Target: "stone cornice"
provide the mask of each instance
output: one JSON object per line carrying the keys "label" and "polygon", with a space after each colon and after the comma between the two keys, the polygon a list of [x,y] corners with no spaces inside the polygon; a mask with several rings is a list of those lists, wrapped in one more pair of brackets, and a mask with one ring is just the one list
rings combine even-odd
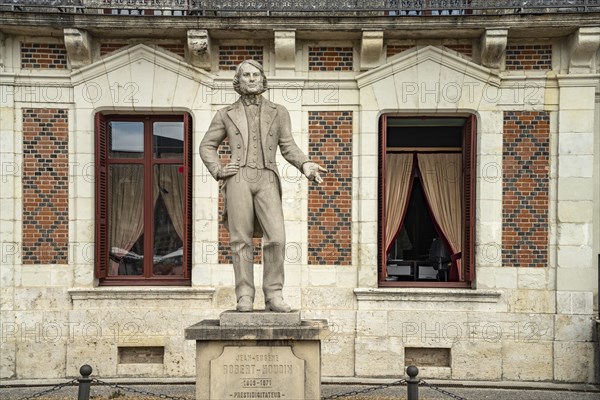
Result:
{"label": "stone cornice", "polygon": [[360,17],[296,17],[292,18],[259,16],[230,18],[226,19],[206,17],[144,16],[136,16],[101,14],[74,14],[24,13],[1,11],[0,18],[3,22],[3,31],[9,33],[29,34],[40,32],[40,27],[46,27],[50,30],[83,27],[95,34],[105,33],[114,37],[114,29],[118,28],[121,35],[127,35],[127,30],[138,30],[152,35],[158,30],[169,29],[163,33],[182,31],[200,28],[207,29],[245,29],[269,29],[278,30],[285,29],[312,30],[361,30],[365,28],[372,29],[396,31],[400,30],[418,31],[423,29],[445,31],[460,29],[493,29],[510,28],[526,29],[531,33],[530,37],[548,37],[548,32],[540,28],[565,28],[573,31],[581,26],[594,26],[600,18],[600,13],[558,14],[528,15],[526,19],[519,15],[473,15],[452,18],[428,17],[413,18],[400,16]]}
{"label": "stone cornice", "polygon": [[568,74],[570,75],[562,74],[557,75],[557,79],[559,87],[596,87],[600,86],[600,74]]}

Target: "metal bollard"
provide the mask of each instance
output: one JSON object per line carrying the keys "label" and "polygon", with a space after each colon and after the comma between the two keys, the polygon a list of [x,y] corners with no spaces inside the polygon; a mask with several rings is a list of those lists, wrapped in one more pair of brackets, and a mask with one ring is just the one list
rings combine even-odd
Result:
{"label": "metal bollard", "polygon": [[408,400],[419,400],[418,388],[419,382],[420,381],[417,377],[419,371],[417,367],[411,364],[406,370],[406,372],[409,377],[407,380],[407,390]]}
{"label": "metal bollard", "polygon": [[81,378],[78,378],[79,385],[78,388],[78,400],[89,400],[90,394],[90,390],[92,379],[90,376],[92,372],[92,367],[86,364],[81,366],[80,370]]}

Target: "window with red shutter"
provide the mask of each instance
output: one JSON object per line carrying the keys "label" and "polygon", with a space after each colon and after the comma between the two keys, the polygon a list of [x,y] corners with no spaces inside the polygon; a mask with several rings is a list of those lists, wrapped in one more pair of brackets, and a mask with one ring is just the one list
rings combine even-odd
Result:
{"label": "window with red shutter", "polygon": [[96,274],[102,285],[189,285],[191,281],[192,235],[192,123],[190,115],[105,115],[98,113],[96,119]]}

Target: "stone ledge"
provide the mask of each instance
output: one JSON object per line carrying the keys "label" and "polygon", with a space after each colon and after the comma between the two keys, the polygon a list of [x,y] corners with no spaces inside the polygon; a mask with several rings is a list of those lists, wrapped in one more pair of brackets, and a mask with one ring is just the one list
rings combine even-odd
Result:
{"label": "stone ledge", "polygon": [[251,341],[260,340],[292,340],[296,341],[321,340],[329,333],[327,320],[303,320],[299,326],[279,326],[259,327],[237,326],[220,326],[219,320],[204,320],[185,329],[185,339],[189,340],[204,341],[242,341],[247,340]]}
{"label": "stone ledge", "polygon": [[220,326],[223,327],[271,327],[275,326],[280,327],[296,327],[301,325],[300,311],[294,310],[288,313],[265,311],[241,312],[233,310],[224,311],[220,316]]}
{"label": "stone ledge", "polygon": [[212,300],[215,290],[211,287],[202,288],[146,287],[97,287],[88,289],[69,289],[67,292],[73,301],[100,300],[197,300]]}
{"label": "stone ledge", "polygon": [[425,301],[442,302],[469,302],[492,303],[498,303],[501,296],[501,291],[485,290],[457,289],[412,288],[356,288],[354,292],[358,301],[384,301],[421,302]]}

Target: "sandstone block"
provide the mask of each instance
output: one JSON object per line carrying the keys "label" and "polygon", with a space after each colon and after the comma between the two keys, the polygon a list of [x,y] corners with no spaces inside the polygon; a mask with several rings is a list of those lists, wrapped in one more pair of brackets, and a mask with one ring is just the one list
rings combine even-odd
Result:
{"label": "sandstone block", "polygon": [[593,292],[565,291],[556,291],[557,312],[561,314],[584,314],[591,315],[593,312]]}
{"label": "sandstone block", "polygon": [[376,377],[403,376],[404,352],[402,342],[400,338],[394,337],[359,337],[355,338],[355,370],[357,376]]}
{"label": "sandstone block", "polygon": [[462,341],[453,345],[451,350],[452,358],[452,379],[470,380],[474,379],[481,380],[497,380],[501,379],[502,373],[502,344],[499,342],[494,342],[478,341],[473,340],[469,341]]}
{"label": "sandstone block", "polygon": [[587,315],[561,314],[557,314],[555,317],[555,338],[557,341],[574,342],[593,342],[593,337],[594,321],[592,316]]}
{"label": "sandstone block", "polygon": [[502,348],[502,355],[503,363],[502,378],[508,380],[529,381],[545,381],[553,379],[553,342],[525,343],[504,342]]}
{"label": "sandstone block", "polygon": [[589,383],[594,382],[594,343],[559,342],[554,342],[554,363],[555,379],[559,381],[574,382],[582,382]]}
{"label": "sandstone block", "polygon": [[387,323],[388,319],[387,315],[387,311],[357,311],[356,316],[356,333],[360,336],[384,336],[388,329]]}
{"label": "sandstone block", "polygon": [[519,290],[514,294],[516,295],[514,303],[512,306],[512,311],[519,313],[554,313],[556,308],[554,292],[542,290]]}

